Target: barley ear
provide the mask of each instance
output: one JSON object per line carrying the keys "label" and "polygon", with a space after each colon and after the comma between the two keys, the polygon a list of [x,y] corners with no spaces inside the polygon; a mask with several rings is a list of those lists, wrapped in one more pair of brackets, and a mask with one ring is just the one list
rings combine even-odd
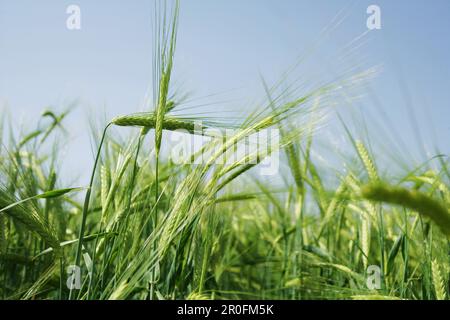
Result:
{"label": "barley ear", "polygon": [[432,262],[432,278],[436,296],[437,300],[445,300],[446,298],[445,286],[444,284],[445,282],[439,264],[435,258]]}
{"label": "barley ear", "polygon": [[0,190],[0,208],[3,208],[0,214],[0,218],[4,218],[4,214],[20,222],[29,230],[37,234],[48,244],[53,248],[56,256],[59,256],[60,252],[60,242],[55,232],[52,227],[48,225],[40,215],[30,206],[25,207],[21,204],[16,205],[12,206],[11,203],[14,202],[8,194],[2,190]]}
{"label": "barley ear", "polygon": [[356,141],[356,147],[358,154],[360,158],[363,163],[367,173],[371,181],[375,181],[378,180],[378,176],[376,168],[374,163],[371,157],[370,156],[368,151],[364,145],[361,141]]}
{"label": "barley ear", "polygon": [[[164,118],[167,111],[167,100],[173,64],[173,60],[175,51],[177,32],[179,5],[179,1],[177,0],[175,5],[171,28],[170,39],[165,38],[164,33],[162,36],[163,47],[161,53],[160,60],[161,58],[161,77],[159,80],[159,93],[156,111],[155,138],[155,146],[157,156],[160,150]],[[170,40],[168,50],[166,41]]]}
{"label": "barley ear", "polygon": [[376,183],[374,184],[366,185],[361,190],[361,196],[369,200],[384,202],[403,206],[418,212],[422,215],[427,217],[434,221],[440,228],[445,235],[450,236],[450,215],[446,206],[439,201],[421,192],[409,190],[405,188],[395,186],[391,186],[380,183]]}

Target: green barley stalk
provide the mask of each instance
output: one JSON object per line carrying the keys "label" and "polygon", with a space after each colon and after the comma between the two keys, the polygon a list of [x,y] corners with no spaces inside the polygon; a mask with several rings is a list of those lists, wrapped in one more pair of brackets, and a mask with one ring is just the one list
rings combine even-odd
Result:
{"label": "green barley stalk", "polygon": [[[82,220],[78,238],[81,239],[78,243],[76,254],[75,265],[79,266],[81,258],[82,246],[85,229],[87,215],[89,210],[89,203],[96,170],[99,160],[101,154],[101,150],[106,137],[107,130],[111,125],[124,126],[137,126],[147,129],[145,130],[156,128],[157,123],[156,116],[152,113],[139,113],[115,118],[105,127],[97,152],[88,188],[86,192],[82,215]],[[170,117],[164,120],[162,129],[171,130],[183,129],[193,133],[195,125],[193,121],[182,120]],[[69,294],[69,299],[72,299],[72,294],[73,290],[71,290]]]}
{"label": "green barley stalk", "polygon": [[173,61],[175,50],[178,24],[179,4],[179,0],[176,0],[175,4],[170,35],[170,39],[169,48],[167,48],[168,42],[167,44],[168,38],[164,31],[166,26],[164,24],[162,33],[157,38],[158,43],[162,40],[162,48],[158,47],[160,55],[157,62],[160,67],[160,73],[158,99],[156,108],[155,129],[155,156],[156,160],[155,171],[155,203],[158,204],[159,171],[159,159],[163,128],[165,115],[167,111],[167,104],[169,88],[173,65]]}
{"label": "green barley stalk", "polygon": [[[105,128],[103,132],[101,140],[99,145],[94,163],[93,170],[92,169],[89,185],[85,197],[82,214],[82,219],[78,239],[79,239],[77,248],[76,253],[75,265],[80,266],[81,255],[82,253],[84,235],[87,215],[88,213],[91,193],[94,181],[96,169],[99,161],[102,146],[105,140],[107,131],[111,124],[110,122]],[[69,295],[69,300],[72,300],[73,289],[71,289]]]}

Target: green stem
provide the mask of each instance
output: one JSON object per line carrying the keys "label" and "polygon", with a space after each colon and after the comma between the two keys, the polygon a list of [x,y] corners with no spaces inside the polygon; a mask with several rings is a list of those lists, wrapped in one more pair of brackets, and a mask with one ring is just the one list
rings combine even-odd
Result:
{"label": "green stem", "polygon": [[[79,239],[77,248],[75,264],[77,266],[81,265],[80,264],[82,247],[87,215],[88,213],[90,198],[92,188],[94,180],[96,168],[97,167],[101,152],[101,149],[105,139],[107,130],[111,124],[110,122],[105,128],[98,148],[93,168],[91,175],[89,186],[86,192],[83,209],[82,216],[82,220],[78,239]],[[69,300],[73,299],[72,298],[73,289],[71,287],[69,295]]]}
{"label": "green stem", "polygon": [[159,190],[158,192],[159,178],[159,150],[157,150],[156,153],[156,157],[155,174],[155,204],[157,207],[158,200],[158,196]]}
{"label": "green stem", "polygon": [[[141,146],[144,135],[141,134],[139,138],[138,144],[136,152],[134,164],[132,174],[131,183],[131,187],[128,196],[127,205],[125,211],[126,213],[127,211],[127,218],[126,218],[128,221],[129,212],[131,205],[132,196],[134,188],[134,183],[137,171],[137,162],[140,151]],[[92,261],[92,273],[88,289],[88,301],[91,297],[91,293],[93,284],[93,280],[95,275],[95,269],[96,263],[95,263],[97,255],[97,248],[98,244],[99,236],[104,230],[103,229],[103,224],[101,224],[99,234],[97,235],[94,247],[95,248]],[[119,255],[120,257],[120,253],[119,251]]]}
{"label": "green stem", "polygon": [[59,293],[59,300],[62,300],[63,294],[62,295],[63,289],[63,278],[64,270],[63,263],[63,259],[61,256],[59,260],[60,266],[60,276]]}
{"label": "green stem", "polygon": [[[158,211],[158,196],[159,190],[158,192],[159,178],[159,149],[157,146],[156,151],[156,155],[155,176],[155,213],[153,221],[152,232],[155,230],[157,221]],[[151,282],[149,290],[149,299],[153,301],[154,295],[154,280],[156,275],[155,274],[155,270],[153,267],[151,274]],[[155,244],[152,245],[155,246]]]}

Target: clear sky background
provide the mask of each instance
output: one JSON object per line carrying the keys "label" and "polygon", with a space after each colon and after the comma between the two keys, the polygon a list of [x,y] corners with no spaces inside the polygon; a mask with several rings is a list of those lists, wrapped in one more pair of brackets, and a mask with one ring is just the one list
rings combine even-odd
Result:
{"label": "clear sky background", "polygon": [[[175,71],[175,85],[185,92],[190,92],[200,105],[208,94],[218,94],[208,100],[217,103],[206,107],[209,111],[218,112],[225,117],[227,112],[245,110],[246,106],[260,100],[263,94],[260,78],[260,73],[270,82],[278,79],[285,70],[295,64],[298,56],[313,47],[314,51],[297,71],[297,75],[307,79],[320,76],[332,78],[355,65],[364,67],[381,66],[381,71],[371,83],[366,95],[357,104],[358,112],[370,123],[376,123],[380,137],[389,136],[402,153],[406,149],[416,154],[434,155],[436,148],[447,155],[450,150],[450,0],[374,0],[370,1],[324,0],[183,0],[181,4],[179,32]],[[49,105],[55,110],[63,110],[75,100],[79,104],[66,121],[69,142],[63,146],[61,167],[72,177],[83,176],[93,162],[88,119],[106,120],[115,116],[143,110],[145,106],[145,97],[151,87],[152,71],[152,34],[153,0],[72,0],[0,0],[0,111],[10,113],[18,128],[29,128]],[[383,29],[366,32],[366,9],[371,3],[381,7]],[[69,32],[66,27],[66,9],[71,3],[81,7],[82,30]],[[347,18],[326,38],[320,38],[321,32],[341,10]],[[313,46],[320,39],[320,47]]]}

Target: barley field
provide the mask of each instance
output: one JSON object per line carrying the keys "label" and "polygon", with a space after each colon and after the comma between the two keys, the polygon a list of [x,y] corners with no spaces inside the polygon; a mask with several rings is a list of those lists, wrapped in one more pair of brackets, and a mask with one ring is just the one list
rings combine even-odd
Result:
{"label": "barley field", "polygon": [[[56,299],[87,300],[110,299],[290,299],[380,299],[449,300],[450,250],[450,176],[448,155],[438,151],[421,164],[402,162],[401,169],[390,170],[381,154],[373,151],[376,136],[351,130],[347,118],[340,118],[339,124],[349,148],[325,164],[317,158],[316,137],[321,132],[335,100],[349,94],[377,76],[377,68],[366,68],[311,87],[288,81],[283,74],[275,84],[262,80],[266,94],[252,112],[241,118],[201,115],[185,106],[186,97],[178,95],[173,87],[174,57],[177,53],[178,21],[183,12],[178,2],[158,9],[154,23],[155,37],[153,44],[153,106],[144,112],[122,112],[93,129],[95,160],[87,180],[72,186],[61,171],[57,140],[66,125],[69,112],[45,111],[40,119],[19,132],[2,116],[0,136],[0,299]],[[200,147],[180,160],[169,156],[172,145],[167,137],[178,133],[189,140],[202,139]],[[263,132],[272,134],[262,149],[252,145],[252,138]],[[271,170],[268,159],[280,161],[275,173],[260,175],[261,169]],[[331,143],[320,147],[333,150]],[[247,147],[243,153],[236,145]]]}

